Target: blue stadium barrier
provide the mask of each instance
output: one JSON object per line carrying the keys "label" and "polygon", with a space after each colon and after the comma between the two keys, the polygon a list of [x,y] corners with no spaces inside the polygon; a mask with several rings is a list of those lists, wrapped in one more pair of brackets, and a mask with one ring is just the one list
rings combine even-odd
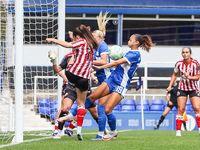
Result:
{"label": "blue stadium barrier", "polygon": [[136,105],[136,103],[134,99],[125,99],[123,105]]}
{"label": "blue stadium barrier", "polygon": [[153,101],[152,99],[152,104],[150,105],[164,105],[164,100],[162,99],[154,99]]}
{"label": "blue stadium barrier", "polygon": [[73,104],[70,109],[70,110],[74,110],[77,106],[77,104]]}
{"label": "blue stadium barrier", "polygon": [[125,111],[123,112],[130,111],[135,111],[135,106],[133,105],[122,105],[121,111]]}
{"label": "blue stadium barrier", "polygon": [[121,101],[117,104],[121,106],[120,107],[122,106],[122,101]]}
{"label": "blue stadium barrier", "polygon": [[121,111],[121,107],[119,104],[117,105],[113,108],[113,111]]}
{"label": "blue stadium barrier", "polygon": [[186,103],[186,105],[192,105],[190,100],[188,99]]}
{"label": "blue stadium barrier", "polygon": [[95,102],[97,106],[98,104],[99,99],[98,98]]}
{"label": "blue stadium barrier", "polygon": [[190,105],[190,111],[193,112],[194,112],[194,110],[192,105]]}
{"label": "blue stadium barrier", "polygon": [[176,112],[177,112],[177,108],[175,107],[173,107],[171,111]]}
{"label": "blue stadium barrier", "polygon": [[[114,113],[116,117],[116,129],[119,130],[142,130],[142,119],[141,112],[133,111],[128,112],[124,112],[120,111],[121,112],[114,112]],[[153,126],[154,128],[157,124],[163,112],[157,112],[149,111],[145,111],[144,114],[144,130],[153,130]],[[161,124],[159,128],[159,130],[176,130],[176,112],[169,112],[169,113]],[[85,115],[83,125],[83,129],[98,129],[98,125],[89,112]],[[187,115],[189,122],[186,122],[187,127],[188,131],[198,131],[198,128],[195,117],[195,113],[188,112]],[[107,123],[106,127],[109,128],[108,124]]]}

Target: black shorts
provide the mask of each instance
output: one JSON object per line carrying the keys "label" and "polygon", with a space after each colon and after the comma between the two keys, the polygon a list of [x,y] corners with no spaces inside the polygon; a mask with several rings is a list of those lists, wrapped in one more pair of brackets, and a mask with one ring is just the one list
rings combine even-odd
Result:
{"label": "black shorts", "polygon": [[172,109],[174,107],[176,107],[178,110],[178,106],[177,103],[173,103],[173,105],[169,105],[169,102],[167,106],[168,107]]}
{"label": "black shorts", "polygon": [[62,95],[62,96],[66,94],[67,93],[66,90],[66,84],[63,84],[61,93]]}
{"label": "black shorts", "polygon": [[186,91],[180,90],[178,89],[177,93],[177,97],[184,96],[182,97],[187,97],[189,94],[189,98],[197,96],[198,98],[199,96],[199,91],[194,90],[192,91]]}
{"label": "black shorts", "polygon": [[[77,95],[76,91],[75,86],[73,83],[69,82],[67,82],[69,83],[62,86],[66,88],[62,91],[65,91],[61,93],[64,93],[65,97],[64,95],[64,98],[68,98],[72,100],[73,102],[77,99]],[[87,96],[89,96],[92,92],[91,88],[89,88],[88,91]]]}
{"label": "black shorts", "polygon": [[75,87],[79,88],[81,91],[87,91],[88,89],[88,85],[89,79],[83,78],[75,75],[68,71],[67,70],[66,75],[68,79],[71,83],[75,84]]}

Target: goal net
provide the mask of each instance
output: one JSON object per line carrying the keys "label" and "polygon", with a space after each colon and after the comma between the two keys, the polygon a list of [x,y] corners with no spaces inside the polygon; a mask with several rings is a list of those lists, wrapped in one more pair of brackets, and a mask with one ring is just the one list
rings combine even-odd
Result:
{"label": "goal net", "polygon": [[[24,135],[37,135],[48,136],[52,134],[54,128],[53,121],[55,118],[57,111],[57,98],[58,100],[57,92],[58,88],[57,77],[53,72],[52,65],[48,57],[48,50],[57,50],[59,46],[52,44],[47,44],[45,41],[46,38],[58,38],[58,0],[23,0],[24,13],[23,50],[23,123],[23,127]],[[15,127],[15,118],[13,114],[15,106],[15,89],[18,87],[15,87],[15,54],[17,53],[15,50],[15,0],[1,0],[0,11],[1,16],[0,27],[0,36],[1,46],[0,54],[1,72],[0,70],[1,78],[0,113],[0,144],[10,141],[14,135]],[[10,102],[12,98],[13,102]]]}

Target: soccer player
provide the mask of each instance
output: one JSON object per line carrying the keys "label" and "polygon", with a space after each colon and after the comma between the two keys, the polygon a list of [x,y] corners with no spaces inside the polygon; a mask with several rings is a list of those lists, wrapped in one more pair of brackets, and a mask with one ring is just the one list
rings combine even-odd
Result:
{"label": "soccer player", "polygon": [[[106,32],[106,25],[108,21],[107,16],[108,13],[102,14],[102,12],[101,11],[98,17],[97,15],[98,27],[99,25],[99,30],[95,30],[93,33],[93,35],[99,45],[98,49],[95,49],[94,52],[94,58],[93,65],[99,65],[97,66],[104,65],[110,62],[110,59],[108,55],[109,50],[107,45],[105,41],[104,43],[104,39]],[[106,119],[105,108],[105,104],[110,95],[109,95],[99,99],[98,104],[98,120],[99,130],[98,135],[94,138],[91,140],[102,140],[103,135],[108,132],[104,125],[104,120]],[[96,71],[96,75],[98,80],[100,84],[103,83],[106,78],[110,75],[113,70],[112,66],[111,68],[107,68],[99,70]],[[69,114],[69,116],[65,116],[71,118],[75,116],[77,112],[76,108],[72,113],[73,114]],[[66,118],[64,117],[60,118],[59,119],[63,120]],[[102,124],[103,122],[103,126]]]}
{"label": "soccer player", "polygon": [[[174,107],[178,108],[177,107],[177,95],[178,85],[176,80],[175,80],[172,86],[171,91],[167,91],[166,96],[166,98],[168,102],[168,104],[159,120],[158,124],[155,128],[154,126],[154,130],[160,129],[159,128],[160,124],[161,124],[167,115],[172,109]],[[183,120],[183,124],[186,131],[187,131],[186,124],[185,120],[184,122]],[[170,94],[170,99],[169,96],[169,92]]]}
{"label": "soccer player", "polygon": [[47,38],[46,40],[48,43],[53,42],[67,48],[73,48],[74,54],[74,63],[70,66],[66,75],[68,80],[72,83],[75,84],[77,95],[77,103],[78,107],[77,114],[77,140],[83,140],[81,131],[82,129],[82,125],[85,114],[85,100],[87,95],[88,87],[88,82],[90,78],[91,67],[93,58],[93,49],[97,49],[98,45],[92,34],[85,25],[80,25],[79,27],[75,28],[73,32],[73,36],[76,41],[70,42],[63,41],[52,38]]}
{"label": "soccer player", "polygon": [[[70,53],[66,55],[65,56],[62,60],[59,66],[56,65],[56,62],[57,52],[52,53],[52,51],[49,51],[49,55],[48,53],[50,59],[53,64],[53,68],[54,72],[59,74],[63,79],[64,80],[62,90],[62,103],[61,108],[58,113],[56,118],[55,125],[55,130],[53,134],[53,138],[56,139],[60,139],[61,137],[62,131],[64,124],[64,122],[58,122],[57,120],[58,118],[68,114],[68,112],[75,100],[76,100],[77,96],[74,84],[69,82],[66,77],[62,72],[63,69],[65,69],[65,73],[66,75],[66,71],[70,65],[74,62],[74,56],[73,52]],[[97,109],[95,103],[93,103],[88,109],[92,115],[94,119],[98,122],[98,118]],[[72,130],[68,130],[64,132],[70,136],[74,136]],[[76,126],[77,122],[76,122],[77,117],[75,117],[72,124]],[[89,85],[88,94],[87,93],[88,97],[92,92],[90,87]],[[95,75],[91,74],[92,79],[95,80],[94,76]]]}
{"label": "soccer player", "polygon": [[[94,57],[93,65],[97,65],[99,66],[104,65],[108,63],[110,63],[110,59],[108,55],[109,50],[107,45],[105,41],[104,42],[104,38],[106,34],[106,25],[108,21],[107,16],[108,13],[106,12],[103,16],[101,11],[99,15],[97,18],[98,26],[99,26],[99,30],[95,30],[93,33],[93,35],[99,45],[98,49],[95,49],[94,54],[95,54]],[[104,125],[104,121],[106,118],[105,110],[105,106],[106,102],[110,96],[111,95],[107,95],[107,96],[100,98],[99,97],[98,106],[98,122],[99,130],[98,135],[94,138],[91,140],[102,140],[102,138],[104,134],[105,129],[106,129]],[[110,75],[113,70],[112,66],[111,68],[107,68],[98,70],[96,70],[96,75],[98,80],[101,85],[105,80]]]}
{"label": "soccer player", "polygon": [[176,136],[181,136],[181,125],[183,121],[183,113],[185,112],[185,108],[188,94],[195,113],[196,119],[196,120],[199,130],[199,135],[200,133],[200,118],[199,101],[199,97],[198,83],[195,81],[198,81],[200,76],[200,73],[198,69],[199,67],[199,63],[191,57],[192,52],[190,47],[184,47],[182,50],[182,54],[183,60],[176,62],[173,75],[172,74],[171,80],[167,89],[167,91],[171,91],[172,86],[177,77],[178,73],[179,74],[181,78],[178,85],[178,90],[177,95],[178,99],[178,111],[176,117],[176,126],[177,130],[176,132]]}
{"label": "soccer player", "polygon": [[[93,66],[94,69],[98,70],[108,68],[115,66],[116,68],[106,80],[96,89],[93,92],[88,98],[87,96],[86,103],[88,105],[85,105],[86,108],[92,103],[98,99],[110,94],[112,94],[111,95],[107,101],[105,107],[105,111],[108,121],[109,126],[111,130],[109,133],[104,136],[103,136],[102,140],[110,140],[117,136],[116,125],[116,119],[115,114],[111,113],[113,109],[121,100],[125,95],[128,90],[130,83],[130,82],[136,71],[141,61],[141,57],[140,53],[138,49],[140,47],[145,50],[149,51],[152,45],[153,46],[156,44],[153,44],[151,39],[152,38],[147,35],[133,34],[130,38],[128,42],[128,46],[132,49],[128,51],[128,52],[124,54],[123,58],[101,66]],[[106,124],[106,118],[105,120],[103,120],[104,124],[104,128]]]}

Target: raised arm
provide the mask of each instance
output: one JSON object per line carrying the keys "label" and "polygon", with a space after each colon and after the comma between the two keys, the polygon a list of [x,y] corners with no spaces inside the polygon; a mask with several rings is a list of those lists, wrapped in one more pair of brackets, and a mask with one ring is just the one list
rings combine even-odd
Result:
{"label": "raised arm", "polygon": [[59,40],[52,38],[46,38],[46,42],[49,43],[53,42],[67,48],[72,48],[73,47],[71,43],[69,42]]}
{"label": "raised arm", "polygon": [[124,63],[127,63],[127,60],[123,58],[120,59],[116,61],[114,61],[105,65],[99,66],[93,66],[93,69],[100,70],[101,69],[113,67],[113,66],[117,66]]}
{"label": "raised arm", "polygon": [[101,58],[102,59],[93,61],[93,64],[96,65],[105,65],[107,62],[108,54],[103,54],[102,53]]}

